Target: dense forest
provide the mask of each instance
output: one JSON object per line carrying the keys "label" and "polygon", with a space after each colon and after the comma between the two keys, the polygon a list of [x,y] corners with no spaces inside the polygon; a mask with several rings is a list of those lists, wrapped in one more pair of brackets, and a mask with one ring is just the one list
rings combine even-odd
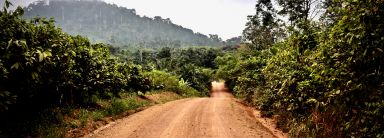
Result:
{"label": "dense forest", "polygon": [[[209,96],[210,81],[224,80],[235,96],[261,111],[262,116],[276,118],[278,127],[288,133],[292,137],[384,137],[384,73],[384,36],[384,1],[380,0],[258,0],[255,6],[256,11],[255,15],[248,16],[248,21],[241,37],[235,37],[224,42],[216,35],[205,36],[173,24],[168,20],[157,16],[153,19],[139,16],[132,10],[98,1],[62,1],[56,0],[46,5],[41,2],[11,12],[7,10],[10,4],[7,0],[0,15],[0,136],[9,137],[27,137],[63,136],[65,132],[80,125],[66,122],[64,118],[77,109],[101,118],[121,113],[134,101],[124,102],[124,95],[141,96],[154,91],[160,92],[171,91],[183,96]],[[35,15],[55,17],[56,24],[64,29],[57,28],[54,19],[34,18]],[[215,46],[224,44],[228,47],[201,47],[202,45]],[[50,134],[58,127],[57,134]],[[125,45],[129,47],[122,49],[117,48]],[[85,36],[75,36],[70,34],[81,34]],[[183,47],[188,45],[197,47]]]}
{"label": "dense forest", "polygon": [[[39,137],[51,136],[55,137],[64,135],[68,129],[83,126],[86,121],[82,120],[81,124],[65,122],[64,117],[77,110],[92,117],[100,119],[105,116],[117,115],[128,109],[136,108],[142,105],[135,98],[126,100],[124,96],[129,95],[130,97],[141,96],[149,92],[171,91],[185,97],[192,96],[207,96],[209,91],[209,85],[212,80],[213,69],[215,69],[214,59],[221,54],[219,50],[207,47],[189,48],[175,48],[165,47],[158,50],[148,49],[133,51],[117,49],[113,46],[101,43],[93,43],[85,37],[69,35],[56,26],[54,20],[47,20],[43,18],[34,18],[28,21],[23,18],[24,10],[20,7],[13,11],[8,11],[7,7],[11,4],[6,0],[5,8],[0,13],[0,63],[0,123],[0,137],[19,137],[30,136]],[[81,114],[76,116],[80,119],[85,116]],[[102,103],[107,103],[105,108]]]}
{"label": "dense forest", "polygon": [[258,0],[256,6],[256,14],[248,17],[249,21],[244,31],[244,37],[249,43],[244,44],[237,50],[216,58],[216,62],[219,67],[216,74],[220,78],[225,79],[236,95],[249,103],[262,110],[263,116],[272,116],[278,119],[278,125],[293,137],[384,137],[384,131],[384,92],[384,69],[380,66],[384,65],[384,28],[384,0],[290,0],[286,1],[276,0]]}
{"label": "dense forest", "polygon": [[208,36],[200,33],[196,33],[191,30],[175,24],[168,18],[164,19],[160,16],[156,16],[152,18],[138,15],[134,9],[129,9],[110,4],[97,0],[49,0],[47,1],[37,1],[24,8],[25,11],[24,18],[31,19],[37,17],[54,18],[57,25],[63,29],[66,32],[73,35],[80,35],[88,37],[93,42],[101,42],[111,44],[115,46],[126,47],[142,47],[147,48],[170,47],[201,46],[219,46],[223,45],[221,38],[217,35],[212,34]]}

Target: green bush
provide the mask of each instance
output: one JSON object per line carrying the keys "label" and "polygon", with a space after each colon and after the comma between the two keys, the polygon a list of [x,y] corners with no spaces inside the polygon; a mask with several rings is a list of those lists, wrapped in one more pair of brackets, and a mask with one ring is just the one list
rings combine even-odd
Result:
{"label": "green bush", "polygon": [[[37,120],[40,116],[34,116],[35,112],[39,113],[47,109],[54,109],[57,107],[74,106],[81,107],[92,107],[99,96],[103,98],[118,97],[121,92],[138,91],[148,91],[152,83],[143,77],[140,68],[131,64],[132,63],[122,62],[110,54],[109,46],[104,44],[91,44],[88,39],[80,36],[72,36],[65,33],[55,26],[53,20],[49,20],[38,18],[33,19],[29,21],[22,19],[23,11],[20,7],[12,12],[8,12],[5,7],[5,11],[0,11],[0,115],[0,121],[5,122],[0,125],[0,130],[10,129],[14,126],[23,125],[23,122],[15,121],[21,118],[33,120]],[[22,126],[26,128],[20,135],[34,132],[33,127],[29,126]],[[16,125],[7,125],[21,123]],[[119,109],[118,104],[116,108]]]}
{"label": "green bush", "polygon": [[198,96],[202,93],[200,93],[195,89],[191,87],[190,87],[188,83],[182,79],[181,78],[178,82],[178,91],[182,92],[182,94],[180,95],[185,96]]}
{"label": "green bush", "polygon": [[240,97],[262,109],[263,115],[278,115],[280,127],[289,131],[293,137],[383,137],[384,107],[383,101],[384,75],[382,65],[384,65],[384,38],[381,34],[384,34],[384,8],[378,8],[384,6],[384,1],[346,1],[332,0],[327,10],[331,17],[323,17],[333,21],[325,26],[307,21],[300,24],[305,24],[306,30],[294,30],[287,39],[272,46],[254,51],[249,51],[247,55],[239,51],[225,55],[216,59],[219,68],[216,74],[228,80],[233,84],[235,93]]}
{"label": "green bush", "polygon": [[133,96],[126,99],[113,98],[111,101],[111,105],[108,107],[107,107],[106,111],[107,115],[117,115],[125,112],[129,110],[134,110],[140,107],[142,107],[146,105],[147,103],[147,101],[139,101],[136,96]]}
{"label": "green bush", "polygon": [[175,92],[180,95],[185,96],[197,96],[198,94],[198,92],[193,88],[189,86],[189,84],[182,79],[180,79],[176,76],[174,76],[170,74],[163,71],[156,70],[152,70],[154,71],[144,73],[144,76],[148,77],[151,81],[153,85],[153,89],[156,90],[163,90],[168,91]]}
{"label": "green bush", "polygon": [[143,75],[147,77],[151,80],[153,87],[153,89],[157,90],[161,89],[166,91],[170,91],[177,92],[178,94],[182,94],[181,93],[178,88],[178,77],[170,74],[163,71],[156,70],[152,70],[152,71],[143,73],[145,74]]}
{"label": "green bush", "polygon": [[4,11],[0,12],[0,20],[1,26],[0,35],[0,67],[1,71],[0,78],[0,98],[5,99],[0,102],[0,110],[5,110],[13,104],[38,103],[42,104],[39,106],[48,105],[85,104],[95,101],[91,97],[109,95],[106,93],[112,93],[117,97],[119,92],[126,90],[141,91],[145,91],[149,89],[150,85],[150,81],[142,77],[140,70],[136,67],[129,64],[120,62],[114,57],[109,54],[108,46],[101,44],[91,44],[88,39],[78,36],[71,36],[64,33],[59,29],[55,27],[52,20],[48,21],[43,19],[37,18],[29,22],[22,19],[23,10],[19,8],[14,12],[8,13]]}

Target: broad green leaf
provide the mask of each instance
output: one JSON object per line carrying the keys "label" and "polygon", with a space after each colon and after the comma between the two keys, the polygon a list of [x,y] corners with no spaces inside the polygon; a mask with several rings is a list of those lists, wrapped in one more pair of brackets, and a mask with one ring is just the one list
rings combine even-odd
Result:
{"label": "broad green leaf", "polygon": [[13,39],[10,39],[8,42],[7,49],[9,49],[9,48],[12,44],[13,43]]}
{"label": "broad green leaf", "polygon": [[39,62],[42,62],[44,58],[44,54],[40,53],[39,56]]}
{"label": "broad green leaf", "polygon": [[38,80],[38,74],[36,72],[32,72],[31,75],[33,80]]}
{"label": "broad green leaf", "polygon": [[44,51],[43,53],[44,57],[43,55],[44,58],[51,57],[52,55],[53,54],[49,51]]}
{"label": "broad green leaf", "polygon": [[15,70],[19,69],[20,65],[21,67],[21,63],[17,62],[18,63],[14,63],[11,67],[11,69],[17,69]]}

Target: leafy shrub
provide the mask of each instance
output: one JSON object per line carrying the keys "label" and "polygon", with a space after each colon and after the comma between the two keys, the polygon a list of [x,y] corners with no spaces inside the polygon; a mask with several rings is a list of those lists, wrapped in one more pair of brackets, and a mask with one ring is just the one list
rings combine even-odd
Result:
{"label": "leafy shrub", "polygon": [[8,13],[4,11],[0,12],[0,16],[1,28],[0,33],[2,37],[0,39],[0,67],[1,71],[0,82],[0,98],[7,98],[0,102],[3,110],[16,103],[20,104],[25,102],[36,103],[43,105],[84,104],[92,102],[92,97],[97,96],[103,96],[112,93],[117,96],[122,90],[144,91],[148,90],[150,86],[150,81],[142,77],[139,68],[126,63],[118,62],[117,58],[110,55],[107,46],[103,44],[90,44],[89,40],[79,36],[71,36],[64,33],[53,25],[53,20],[48,21],[43,19],[37,18],[29,22],[22,19],[23,10],[19,8],[14,12]]}
{"label": "leafy shrub", "polygon": [[[21,8],[17,8],[14,12],[0,11],[0,117],[1,122],[5,122],[0,127],[1,130],[9,128],[8,123],[15,121],[16,126],[24,124],[16,124],[19,118],[27,118],[31,120],[35,120],[40,117],[33,114],[38,113],[48,109],[55,109],[56,107],[73,106],[92,106],[97,99],[97,97],[106,98],[117,96],[122,92],[131,91],[148,91],[152,82],[144,78],[141,74],[140,68],[129,63],[120,61],[115,57],[110,55],[109,46],[104,44],[91,44],[88,39],[78,36],[72,36],[65,33],[55,26],[53,20],[49,20],[38,18],[33,19],[29,21],[22,19],[23,11]],[[31,126],[22,126],[26,127],[23,134],[35,132]],[[118,104],[116,108],[119,109]]]}
{"label": "leafy shrub", "polygon": [[129,107],[128,103],[124,100],[123,99],[119,99],[113,98],[111,101],[111,106],[107,109],[107,113],[110,115],[115,115],[126,111]]}
{"label": "leafy shrub", "polygon": [[198,96],[202,93],[200,93],[195,89],[189,86],[189,84],[185,81],[183,80],[185,79],[180,79],[178,82],[178,91],[181,91],[182,92],[182,96]]}
{"label": "leafy shrub", "polygon": [[153,85],[153,89],[156,90],[162,90],[175,92],[178,94],[185,96],[194,96],[198,95],[198,92],[193,88],[189,86],[189,84],[182,79],[179,80],[179,78],[163,71],[153,70],[154,71],[144,73],[144,76],[149,77]]}
{"label": "leafy shrub", "polygon": [[163,71],[156,70],[152,70],[152,71],[144,73],[144,76],[148,77],[151,81],[153,85],[153,89],[157,90],[160,89],[168,91],[178,92],[176,93],[180,94],[182,93],[178,90],[178,77],[170,74]]}
{"label": "leafy shrub", "polygon": [[111,100],[111,104],[108,108],[107,106],[106,113],[109,115],[117,115],[121,113],[125,112],[129,110],[134,110],[145,105],[146,103],[146,101],[139,101],[136,96],[132,96],[132,97],[126,99],[122,99],[114,98]]}
{"label": "leafy shrub", "polygon": [[[321,29],[315,23],[307,22],[300,23],[306,25],[306,30],[293,31],[290,37],[282,42],[275,44],[271,47],[264,47],[256,51],[251,51],[244,55],[241,51],[216,58],[219,68],[216,74],[229,80],[238,96],[254,104],[261,109],[265,115],[278,115],[280,127],[288,130],[293,137],[384,137],[383,117],[384,111],[383,101],[384,77],[383,72],[384,56],[383,52],[384,46],[384,32],[382,20],[384,20],[384,1],[346,1],[332,0],[327,10],[330,17],[324,18],[334,21]],[[266,52],[271,54],[261,54]]]}

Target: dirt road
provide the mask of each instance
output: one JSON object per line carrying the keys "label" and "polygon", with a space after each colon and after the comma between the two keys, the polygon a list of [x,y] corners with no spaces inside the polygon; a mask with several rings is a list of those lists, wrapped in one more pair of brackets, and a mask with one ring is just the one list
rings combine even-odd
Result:
{"label": "dirt road", "polygon": [[227,93],[223,83],[219,83],[213,82],[213,91],[210,98],[192,98],[175,101],[160,105],[155,106],[123,119],[119,120],[114,124],[101,130],[97,130],[92,135],[85,136],[98,138],[115,137],[120,138],[125,137],[130,138],[137,137],[150,138],[155,137],[192,138],[215,137],[219,138],[234,137],[242,138],[251,137],[285,137],[276,130],[263,124],[258,120],[250,109],[235,101],[231,94]]}

